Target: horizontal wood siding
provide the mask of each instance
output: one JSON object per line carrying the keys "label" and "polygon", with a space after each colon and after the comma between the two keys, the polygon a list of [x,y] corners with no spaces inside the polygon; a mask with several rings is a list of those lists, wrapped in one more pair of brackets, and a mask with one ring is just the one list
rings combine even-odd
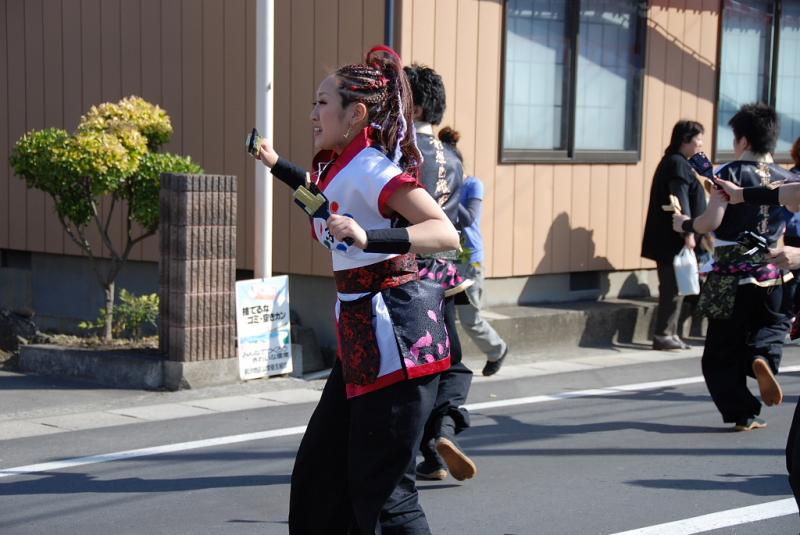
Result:
{"label": "horizontal wood siding", "polygon": [[640,162],[628,165],[612,164],[506,164],[498,164],[504,12],[502,0],[464,0],[452,1],[401,0],[401,53],[406,61],[427,64],[442,74],[447,89],[448,108],[441,126],[451,125],[461,133],[460,147],[464,155],[466,171],[483,179],[486,189],[482,227],[486,242],[487,272],[492,277],[614,269],[623,270],[654,266],[638,256],[652,175],[668,141],[673,123],[682,118],[697,119],[706,126],[706,146],[712,146],[715,73],[719,3],[714,0],[662,0],[650,2],[643,110],[642,153]]}
{"label": "horizontal wood siding", "polygon": [[[27,251],[81,255],[81,251],[66,237],[54,213],[51,202],[42,192],[27,190],[22,180],[12,174],[7,163],[11,146],[28,130],[54,126],[73,132],[81,116],[90,106],[135,94],[163,107],[170,115],[175,133],[166,150],[190,156],[212,174],[236,174],[240,180],[238,267],[252,267],[252,184],[255,165],[242,149],[244,136],[252,126],[254,113],[255,29],[255,1],[241,0],[1,0],[0,5],[3,50],[0,58],[0,204],[0,247]],[[158,237],[150,237],[135,248],[131,259],[154,261],[158,259]],[[125,237],[125,218],[119,207],[109,229],[118,244]],[[89,234],[94,251],[108,255],[93,228]],[[100,208],[102,217],[106,217],[112,203],[105,199]]]}
{"label": "horizontal wood siding", "polygon": [[[650,2],[643,107],[642,158],[637,164],[535,164],[498,164],[504,10],[502,0],[397,0],[398,44],[405,61],[429,64],[443,75],[448,92],[448,106],[443,123],[460,131],[466,171],[480,177],[486,185],[483,222],[489,276],[499,277],[579,271],[652,267],[638,255],[651,177],[675,120],[692,117],[707,126],[706,146],[712,146],[719,2],[715,0],[661,0]],[[237,267],[253,269],[254,163],[241,149],[243,138],[253,125],[255,104],[255,0],[0,0],[0,37],[5,49],[0,56],[0,159],[6,163],[11,146],[27,129],[51,126],[74,130],[81,115],[92,105],[136,93],[162,106],[170,114],[175,132],[166,150],[190,155],[212,174],[233,174],[239,177]],[[339,65],[360,60],[366,48],[383,40],[385,2],[377,0],[275,0],[275,146],[281,154],[307,166],[314,152],[308,115],[317,84]],[[0,166],[0,247],[58,254],[81,254],[62,231],[45,195],[27,189],[5,163]],[[330,271],[329,253],[309,241],[307,219],[291,204],[289,190],[278,182],[274,191],[274,271],[323,275]],[[134,251],[134,259],[157,261],[157,240],[152,237]],[[120,212],[110,225],[115,239],[122,240],[126,223]],[[102,251],[98,235],[92,235],[93,244]]]}

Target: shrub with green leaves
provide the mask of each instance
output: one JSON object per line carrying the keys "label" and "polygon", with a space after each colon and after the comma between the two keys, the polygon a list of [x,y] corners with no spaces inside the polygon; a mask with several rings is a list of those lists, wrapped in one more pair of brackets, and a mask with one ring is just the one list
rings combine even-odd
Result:
{"label": "shrub with green leaves", "polygon": [[[122,288],[119,294],[119,300],[114,309],[113,323],[111,329],[114,337],[126,336],[135,340],[140,340],[143,336],[143,329],[148,326],[157,327],[157,323],[159,311],[159,297],[156,293],[137,296]],[[100,309],[98,318],[93,322],[80,322],[79,327],[86,330],[103,331],[106,325],[105,309]]]}
{"label": "shrub with green leaves", "polygon": [[164,110],[151,104],[138,96],[132,96],[115,103],[104,103],[97,106],[92,106],[87,114],[82,117],[78,128],[78,132],[93,131],[106,131],[111,132],[119,130],[134,129],[146,138],[148,147],[152,152],[169,141],[173,131],[169,117]]}
{"label": "shrub with green leaves", "polygon": [[[160,173],[203,173],[202,169],[188,157],[158,151],[169,140],[173,129],[165,110],[133,95],[115,103],[104,103],[90,108],[73,134],[57,128],[30,131],[19,139],[12,150],[10,162],[16,174],[25,180],[28,187],[44,191],[53,199],[56,213],[67,234],[89,258],[105,295],[104,337],[109,340],[113,338],[114,281],[135,245],[158,230]],[[98,261],[97,252],[87,238],[87,228],[93,224],[110,256],[110,263]],[[117,207],[126,211],[123,243],[115,242],[109,231]],[[103,214],[100,208],[104,198],[110,200]]]}

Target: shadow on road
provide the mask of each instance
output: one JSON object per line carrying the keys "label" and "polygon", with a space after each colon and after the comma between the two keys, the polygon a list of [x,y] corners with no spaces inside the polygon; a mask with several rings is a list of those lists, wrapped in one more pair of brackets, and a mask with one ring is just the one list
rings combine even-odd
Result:
{"label": "shadow on road", "polygon": [[102,493],[106,494],[125,493],[174,492],[239,487],[257,487],[286,484],[290,484],[290,475],[249,475],[196,477],[177,479],[154,479],[134,478],[100,479],[88,474],[60,473],[51,473],[30,481],[19,481],[0,485],[0,496],[55,494]]}
{"label": "shadow on road", "polygon": [[733,433],[731,427],[677,425],[642,421],[615,421],[581,424],[567,424],[563,425],[538,423],[528,424],[509,416],[487,415],[486,417],[497,422],[497,426],[483,426],[471,428],[469,432],[460,438],[460,442],[471,456],[560,456],[601,455],[710,456],[746,456],[757,455],[784,456],[784,450],[780,448],[686,448],[686,441],[674,446],[656,447],[627,447],[623,445],[611,447],[561,448],[498,448],[494,446],[546,440],[597,433],[611,433],[629,430],[638,430],[653,433],[676,435],[709,434],[714,435]]}
{"label": "shadow on road", "polygon": [[655,489],[661,489],[715,491],[733,491],[756,496],[783,496],[792,492],[788,482],[787,474],[750,475],[736,474],[719,474],[717,478],[726,478],[726,480],[687,479],[632,480],[625,483],[631,485]]}

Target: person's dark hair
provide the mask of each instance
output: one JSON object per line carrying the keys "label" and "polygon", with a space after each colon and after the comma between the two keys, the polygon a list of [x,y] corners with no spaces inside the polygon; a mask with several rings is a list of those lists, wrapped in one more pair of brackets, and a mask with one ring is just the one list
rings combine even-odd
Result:
{"label": "person's dark hair", "polygon": [[367,53],[364,63],[347,65],[340,68],[334,73],[337,80],[337,91],[342,100],[342,108],[354,102],[363,103],[367,109],[369,125],[373,143],[386,152],[387,156],[406,171],[415,174],[422,160],[413,132],[413,102],[408,80],[402,67],[399,55],[393,50],[384,46],[376,46]]}
{"label": "person's dark hair", "polygon": [[792,146],[790,151],[790,155],[796,167],[800,167],[800,136],[794,142]]}
{"label": "person's dark hair", "polygon": [[460,150],[458,149],[457,144],[460,139],[460,133],[449,126],[445,126],[439,131],[438,136],[439,140],[450,147],[458,158],[463,164],[463,157]]}
{"label": "person's dark hair", "polygon": [[669,146],[665,149],[664,154],[667,155],[678,153],[682,144],[690,142],[696,135],[704,133],[704,128],[702,124],[698,122],[690,120],[680,120],[674,125],[671,136]]}
{"label": "person's dark hair", "polygon": [[733,131],[734,137],[737,141],[745,136],[750,144],[750,150],[757,154],[763,154],[772,153],[775,148],[779,131],[779,121],[776,111],[771,107],[763,103],[744,104],[735,115],[728,122]]}
{"label": "person's dark hair", "polygon": [[433,125],[440,125],[446,106],[446,98],[444,86],[441,76],[434,70],[426,66],[414,64],[403,68],[411,85],[414,104],[422,108],[422,120]]}

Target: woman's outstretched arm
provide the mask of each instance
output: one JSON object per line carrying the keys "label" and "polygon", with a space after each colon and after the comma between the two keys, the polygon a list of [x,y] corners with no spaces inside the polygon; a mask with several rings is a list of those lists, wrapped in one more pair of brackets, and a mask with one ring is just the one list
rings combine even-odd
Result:
{"label": "woman's outstretched arm", "polygon": [[743,188],[729,181],[718,179],[717,182],[723,189],[729,197],[731,204],[736,204],[744,202],[749,204],[768,205],[781,205],[785,206],[794,212],[800,211],[800,182],[783,183],[778,189],[765,186],[759,186]]}
{"label": "woman's outstretched arm", "polygon": [[[673,214],[673,230],[680,233],[687,232],[692,232],[702,234],[708,233],[716,230],[722,222],[728,203],[726,194],[721,190],[712,187],[710,200],[706,210],[698,217],[691,219],[686,215],[677,213]],[[691,220],[691,224],[685,223]]]}

